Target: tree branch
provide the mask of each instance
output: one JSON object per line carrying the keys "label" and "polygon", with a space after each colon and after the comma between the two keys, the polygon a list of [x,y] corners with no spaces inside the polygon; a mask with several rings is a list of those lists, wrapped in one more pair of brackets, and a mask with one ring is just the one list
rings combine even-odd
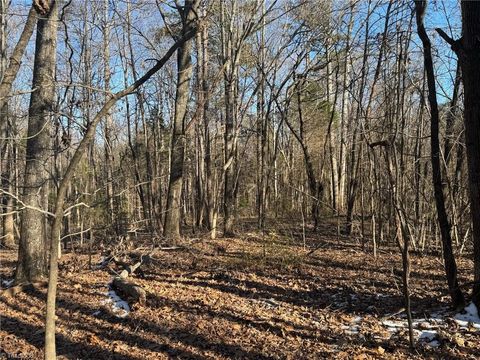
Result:
{"label": "tree branch", "polygon": [[449,44],[453,47],[456,43],[457,42],[453,39],[440,28],[437,28],[435,29],[440,36],[441,37]]}

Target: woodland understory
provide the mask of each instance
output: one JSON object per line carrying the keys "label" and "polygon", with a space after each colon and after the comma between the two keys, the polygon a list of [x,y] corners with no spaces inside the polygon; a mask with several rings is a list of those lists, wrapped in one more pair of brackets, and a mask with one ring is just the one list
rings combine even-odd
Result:
{"label": "woodland understory", "polygon": [[[257,231],[255,221],[241,220],[242,237],[211,240],[207,234],[192,234],[176,248],[166,247],[140,235],[133,244],[120,243],[115,252],[117,258],[129,263],[135,263],[142,254],[150,254],[151,262],[135,275],[135,282],[147,291],[146,303],[135,305],[127,315],[107,301],[108,283],[123,268],[105,260],[112,252],[93,248],[91,261],[86,247],[68,251],[60,261],[60,280],[57,306],[58,326],[57,345],[58,359],[166,359],[170,358],[239,359],[317,359],[324,358],[347,359],[477,359],[479,353],[480,329],[472,326],[462,327],[454,319],[455,313],[449,306],[449,296],[445,290],[443,269],[437,253],[412,254],[411,294],[414,319],[423,319],[415,326],[417,338],[430,331],[437,332],[435,343],[429,337],[422,337],[413,352],[409,348],[401,284],[401,258],[394,246],[382,246],[375,260],[368,245],[362,246],[361,241],[335,234],[336,219],[327,219],[315,233],[310,226],[305,231],[305,241],[300,224],[283,219],[262,232]],[[0,331],[1,354],[36,359],[42,357],[44,331],[43,326],[45,288],[39,286],[3,299],[0,305],[2,324]],[[0,272],[2,279],[12,279],[15,253],[2,251]],[[472,265],[467,256],[459,261],[459,274],[465,274]],[[397,331],[392,331],[390,322],[404,323]],[[461,282],[471,281],[471,276],[460,275]]]}
{"label": "woodland understory", "polygon": [[239,358],[263,359],[480,358],[480,1],[359,0],[0,0],[0,356],[8,358],[58,359]]}

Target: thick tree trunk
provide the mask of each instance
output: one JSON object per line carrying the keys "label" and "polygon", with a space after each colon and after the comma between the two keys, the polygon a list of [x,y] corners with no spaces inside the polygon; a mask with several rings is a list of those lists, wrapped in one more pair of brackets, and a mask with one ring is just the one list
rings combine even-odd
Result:
{"label": "thick tree trunk", "polygon": [[[23,202],[33,207],[44,208],[47,195],[46,191],[48,180],[49,157],[52,151],[50,131],[55,102],[55,77],[56,55],[57,29],[58,22],[57,15],[58,10],[57,1],[50,1],[48,14],[38,20],[32,87],[33,91],[30,99],[25,172],[23,195]],[[31,208],[23,210],[21,221],[21,235],[18,260],[15,279],[16,283],[37,281],[46,276],[47,272],[45,214]]]}
{"label": "thick tree trunk", "polygon": [[[457,51],[462,69],[464,88],[464,105],[465,111],[464,115],[466,148],[469,180],[470,206],[473,228],[472,234],[474,246],[474,284],[472,297],[475,304],[480,308],[480,70],[480,2],[463,0],[461,5],[462,11],[462,24],[463,36],[461,40]],[[454,50],[457,44],[453,44]]]}
{"label": "thick tree trunk", "polygon": [[[192,75],[191,53],[192,45],[192,41],[186,41],[179,49],[177,55],[177,88],[175,102],[175,111],[171,147],[170,176],[167,199],[167,205],[164,229],[164,236],[173,239],[180,237],[181,203],[183,183],[184,161],[184,157],[186,141],[185,128],[185,123],[188,104],[190,79]],[[193,1],[186,0],[183,10],[179,10],[182,18],[183,26],[182,33],[184,34],[195,27],[194,21],[197,16]]]}
{"label": "thick tree trunk", "polygon": [[237,80],[236,73],[236,68],[237,64],[235,60],[232,35],[234,31],[234,18],[237,11],[237,1],[233,1],[228,28],[225,28],[225,12],[223,1],[221,5],[222,37],[222,54],[224,66],[225,125],[224,140],[224,159],[223,176],[224,180],[223,205],[224,218],[223,233],[223,237],[231,237],[235,235],[234,231],[235,215],[236,189],[235,177],[237,165],[236,162],[236,112],[235,89]]}
{"label": "thick tree trunk", "polygon": [[201,191],[204,211],[203,219],[212,236],[215,237],[216,201],[216,192],[214,188],[214,175],[212,169],[212,143],[210,134],[209,107],[209,100],[210,96],[209,92],[208,73],[209,56],[208,49],[208,27],[205,19],[202,19],[203,23],[197,37],[198,69],[199,93],[199,120],[201,121],[200,136],[202,141],[203,159],[199,159],[204,170],[204,174],[200,174],[203,178],[202,184],[203,188]]}
{"label": "thick tree trunk", "polygon": [[419,36],[423,44],[424,54],[424,64],[427,77],[428,94],[431,116],[431,149],[432,177],[438,220],[442,239],[444,263],[452,304],[457,309],[464,307],[465,303],[464,297],[458,283],[457,274],[457,267],[452,248],[451,227],[446,210],[443,190],[441,169],[440,156],[439,127],[439,113],[436,95],[436,87],[433,63],[431,51],[431,43],[424,26],[423,21],[426,5],[426,1],[416,1],[416,13],[417,25]]}

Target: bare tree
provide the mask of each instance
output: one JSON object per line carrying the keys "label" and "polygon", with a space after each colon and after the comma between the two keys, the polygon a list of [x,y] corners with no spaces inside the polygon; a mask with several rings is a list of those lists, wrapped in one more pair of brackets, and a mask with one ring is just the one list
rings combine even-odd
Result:
{"label": "bare tree", "polygon": [[[34,30],[37,18],[37,13],[35,9],[36,1],[34,0],[33,5],[28,14],[23,30],[17,43],[13,51],[7,66],[5,67],[0,85],[0,109],[2,109],[8,100],[12,87],[13,82],[16,77],[21,64],[21,58],[22,58],[31,36]],[[0,131],[4,125],[4,120],[0,116]],[[7,11],[5,7],[2,11]],[[44,13],[40,14],[44,16]]]}
{"label": "bare tree", "polygon": [[427,76],[428,92],[428,100],[430,105],[431,121],[431,149],[432,177],[436,206],[441,234],[443,247],[443,253],[445,268],[452,304],[455,308],[460,309],[465,306],[465,302],[463,294],[459,286],[457,276],[457,268],[452,246],[451,227],[446,210],[443,189],[440,157],[439,124],[440,123],[438,105],[436,95],[436,87],[430,40],[424,26],[423,21],[427,5],[427,1],[415,1],[416,10],[417,28],[424,50],[424,65]]}
{"label": "bare tree", "polygon": [[50,246],[50,252],[47,303],[46,307],[45,354],[45,360],[52,360],[56,359],[55,329],[55,307],[58,279],[58,248],[64,211],[65,198],[68,186],[76,170],[86,151],[94,139],[96,128],[99,123],[116,103],[119,100],[135,91],[151,78],[155,74],[160,70],[171,57],[183,44],[194,36],[194,30],[186,33],[172,45],[161,59],[157,60],[155,65],[151,68],[140,78],[124,89],[112,95],[109,100],[105,103],[89,124],[84,136],[77,147],[59,184],[56,195],[54,209],[54,217],[49,236]]}
{"label": "bare tree", "polygon": [[32,86],[33,91],[30,98],[27,147],[26,152],[25,176],[23,184],[23,202],[30,206],[24,210],[21,217],[20,242],[15,280],[17,283],[28,282],[33,282],[43,278],[47,275],[47,253],[45,212],[37,210],[42,209],[46,210],[48,191],[49,174],[48,169],[52,146],[50,133],[52,126],[52,121],[55,111],[55,85],[56,51],[58,19],[58,1],[43,2],[45,14],[38,20]]}
{"label": "bare tree", "polygon": [[[164,236],[172,238],[180,238],[181,200],[182,196],[183,178],[184,158],[186,141],[185,136],[185,126],[188,103],[190,82],[193,70],[191,62],[191,52],[192,46],[191,41],[186,41],[179,49],[177,56],[177,86],[175,104],[175,111],[171,144],[170,178],[167,199],[167,205],[164,229]],[[199,0],[186,0],[182,7],[177,1],[176,6],[181,18],[182,25],[181,36],[185,36],[185,34],[197,30],[197,24],[196,23]]]}

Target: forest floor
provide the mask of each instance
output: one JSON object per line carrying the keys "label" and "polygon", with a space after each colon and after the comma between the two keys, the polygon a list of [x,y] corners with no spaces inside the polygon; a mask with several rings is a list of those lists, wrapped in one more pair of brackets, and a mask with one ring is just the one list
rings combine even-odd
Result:
{"label": "forest floor", "polygon": [[[316,234],[307,229],[304,243],[301,227],[285,224],[263,234],[255,230],[253,224],[245,223],[237,238],[212,240],[196,236],[188,237],[178,249],[151,251],[150,263],[142,267],[132,280],[147,291],[146,304],[133,304],[130,312],[117,308],[123,304],[108,287],[113,275],[120,270],[113,264],[89,267],[88,253],[65,253],[60,262],[60,278],[57,307],[57,351],[60,359],[165,359],[169,358],[230,359],[433,359],[480,358],[480,324],[474,321],[459,321],[462,317],[449,309],[442,264],[439,256],[412,254],[412,274],[411,287],[416,346],[414,350],[409,350],[400,276],[401,260],[396,248],[381,247],[377,259],[353,239],[337,237],[335,224],[324,224]],[[45,288],[37,287],[12,296],[3,296],[0,302],[0,358],[42,359]],[[0,274],[4,286],[13,275],[16,255],[14,251],[0,250]],[[472,272],[471,260],[463,258],[458,261],[461,283],[472,280],[464,275]],[[92,264],[102,263],[100,251],[92,257]],[[147,252],[148,242],[144,240],[143,248],[133,253]]]}

